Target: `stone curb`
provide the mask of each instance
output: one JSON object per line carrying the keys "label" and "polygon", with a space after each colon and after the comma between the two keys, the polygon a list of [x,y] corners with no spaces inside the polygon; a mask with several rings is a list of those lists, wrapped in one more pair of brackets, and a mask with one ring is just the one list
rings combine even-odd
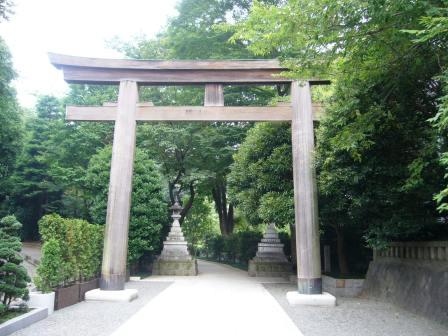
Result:
{"label": "stone curb", "polygon": [[47,308],[35,308],[29,312],[19,316],[7,321],[0,325],[0,336],[6,336],[11,334],[17,331],[27,327],[34,323],[44,319],[48,317],[48,312]]}

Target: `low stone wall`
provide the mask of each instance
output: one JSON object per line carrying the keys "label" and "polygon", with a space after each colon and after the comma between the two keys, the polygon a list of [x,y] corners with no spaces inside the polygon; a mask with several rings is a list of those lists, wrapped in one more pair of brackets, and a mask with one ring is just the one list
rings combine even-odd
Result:
{"label": "low stone wall", "polygon": [[5,322],[0,325],[0,336],[6,336],[11,334],[19,330],[26,328],[32,324],[44,319],[48,316],[48,312],[47,308],[35,308],[29,312],[9,320]]}
{"label": "low stone wall", "polygon": [[415,313],[420,314],[444,324],[448,325],[448,242],[419,242],[391,243],[388,249],[374,252],[374,260],[370,263],[362,294],[367,297],[379,299],[393,303]]}
{"label": "low stone wall", "polygon": [[363,287],[364,279],[339,279],[324,275],[322,275],[323,286],[323,290],[338,297],[356,297],[360,295],[362,291]]}

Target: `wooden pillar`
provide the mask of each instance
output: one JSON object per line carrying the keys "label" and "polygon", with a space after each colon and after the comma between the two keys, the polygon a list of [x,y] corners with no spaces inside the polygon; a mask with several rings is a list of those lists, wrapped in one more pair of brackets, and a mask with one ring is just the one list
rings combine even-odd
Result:
{"label": "wooden pillar", "polygon": [[205,91],[204,106],[224,106],[224,100],[223,85],[221,84],[206,84],[205,87]]}
{"label": "wooden pillar", "polygon": [[105,234],[103,254],[102,271],[100,284],[101,290],[123,290],[126,277],[126,272],[128,241],[128,233],[131,201],[133,168],[135,148],[136,132],[136,105],[138,101],[138,91],[136,82],[125,80],[120,82],[117,115],[115,124],[111,166]]}
{"label": "wooden pillar", "polygon": [[322,294],[322,287],[319,231],[318,217],[317,196],[314,161],[313,163],[314,147],[313,118],[312,111],[311,92],[309,82],[301,83],[294,81],[291,85],[291,98],[293,111],[292,122],[292,140],[293,162],[294,194],[296,234],[297,262],[298,290],[299,294]]}

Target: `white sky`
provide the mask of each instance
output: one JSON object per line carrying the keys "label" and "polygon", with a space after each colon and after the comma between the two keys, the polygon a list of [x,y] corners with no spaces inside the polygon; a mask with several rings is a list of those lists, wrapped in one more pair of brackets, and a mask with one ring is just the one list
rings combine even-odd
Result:
{"label": "white sky", "polygon": [[114,58],[121,58],[120,54],[113,50],[107,49],[105,41],[117,36],[124,40],[130,40],[135,36],[143,34],[151,38],[164,27],[168,18],[176,14],[175,6],[178,0],[36,0],[15,0],[14,13],[8,21],[0,23],[0,36],[5,39],[11,51],[13,57],[14,67],[19,76],[15,83],[20,104],[25,107],[33,107],[36,99],[36,94],[52,94],[60,97],[66,92],[67,86],[62,78],[62,73],[54,68],[49,62],[47,53],[52,52],[80,56]]}

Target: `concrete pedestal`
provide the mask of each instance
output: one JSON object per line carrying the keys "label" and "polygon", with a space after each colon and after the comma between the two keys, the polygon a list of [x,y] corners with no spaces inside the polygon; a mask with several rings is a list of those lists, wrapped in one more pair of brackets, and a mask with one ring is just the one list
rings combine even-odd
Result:
{"label": "concrete pedestal", "polygon": [[288,278],[292,272],[292,264],[287,259],[283,250],[283,245],[280,241],[275,225],[272,223],[268,226],[267,230],[258,246],[258,250],[255,257],[249,261],[249,266],[248,270],[249,276],[256,277],[284,277]]}
{"label": "concrete pedestal", "polygon": [[167,260],[160,258],[154,262],[153,266],[153,270],[152,275],[164,275],[185,276],[194,276],[198,274],[198,268],[196,259],[188,260]]}
{"label": "concrete pedestal", "polygon": [[270,261],[266,262],[255,258],[250,260],[248,270],[249,276],[254,277],[281,277],[288,278],[292,273],[292,267],[291,263],[287,262],[282,262]]}
{"label": "concrete pedestal", "polygon": [[130,302],[138,297],[138,292],[136,289],[112,290],[107,290],[95,289],[85,293],[85,301],[96,301],[119,302]]}
{"label": "concrete pedestal", "polygon": [[153,264],[153,275],[168,275],[191,276],[195,276],[198,272],[197,261],[193,259],[188,250],[187,242],[184,237],[179,221],[180,213],[182,209],[177,201],[171,208],[173,212],[172,216],[173,220],[170,231],[167,238],[164,242],[161,254]]}
{"label": "concrete pedestal", "polygon": [[301,294],[296,291],[291,291],[286,294],[286,297],[289,304],[293,306],[299,305],[316,306],[336,306],[336,298],[332,295],[324,291],[322,294]]}

